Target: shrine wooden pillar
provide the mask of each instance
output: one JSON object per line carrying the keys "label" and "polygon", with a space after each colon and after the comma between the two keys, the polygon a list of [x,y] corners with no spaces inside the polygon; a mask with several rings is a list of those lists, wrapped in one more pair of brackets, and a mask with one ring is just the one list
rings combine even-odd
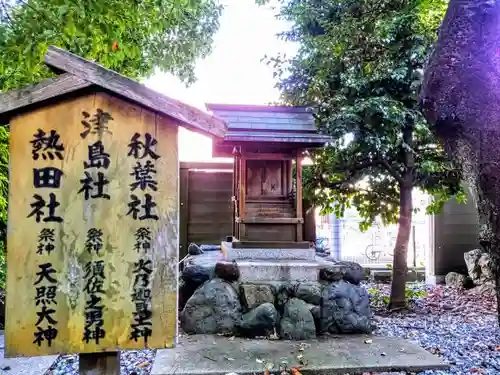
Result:
{"label": "shrine wooden pillar", "polygon": [[293,172],[293,162],[291,158],[290,160],[286,160],[286,172],[287,182],[286,180],[287,186],[286,184],[287,188],[286,192],[287,194],[293,191],[293,175],[292,170]]}
{"label": "shrine wooden pillar", "polygon": [[[303,219],[303,212],[302,201],[303,197],[302,190],[302,151],[298,149],[296,157],[296,196],[295,203],[296,215],[297,219]],[[303,220],[298,220],[297,223],[296,233],[296,237],[298,242],[302,241],[303,237],[303,229],[302,231],[303,224]]]}
{"label": "shrine wooden pillar", "polygon": [[247,162],[246,164],[247,159],[241,154],[239,157],[239,210],[238,215],[239,213],[239,220],[238,228],[239,226],[238,234],[238,238],[242,238],[246,236],[245,225],[244,220],[246,216],[245,211],[246,213],[246,190],[247,168]]}

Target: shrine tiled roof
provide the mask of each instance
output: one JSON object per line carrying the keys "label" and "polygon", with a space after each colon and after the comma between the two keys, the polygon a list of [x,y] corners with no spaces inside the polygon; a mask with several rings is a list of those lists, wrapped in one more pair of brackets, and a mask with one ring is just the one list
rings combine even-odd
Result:
{"label": "shrine tiled roof", "polygon": [[206,104],[207,109],[227,123],[228,128],[223,139],[225,143],[255,142],[290,143],[297,144],[301,144],[305,147],[323,147],[330,139],[329,137],[318,133],[313,115],[309,108],[305,107],[242,105],[212,104]]}

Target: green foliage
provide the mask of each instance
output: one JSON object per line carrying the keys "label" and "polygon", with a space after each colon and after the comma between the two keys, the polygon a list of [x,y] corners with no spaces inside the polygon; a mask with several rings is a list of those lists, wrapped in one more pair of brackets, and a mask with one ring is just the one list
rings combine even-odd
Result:
{"label": "green foliage", "polygon": [[[188,84],[194,81],[194,67],[197,59],[210,54],[214,35],[219,26],[218,21],[222,8],[218,0],[88,0],[84,1],[70,0],[0,0],[0,88],[0,92],[38,82],[53,75],[43,63],[43,57],[49,45],[54,45],[96,62],[132,78],[149,77],[156,69],[174,74]],[[0,288],[5,284],[5,258],[8,186],[8,130],[0,126]]]}
{"label": "green foliage", "polygon": [[52,75],[42,62],[43,56],[48,46],[52,44],[84,57],[95,60],[107,67],[130,77],[142,77],[151,75],[154,69],[172,73],[190,84],[194,79],[194,66],[197,58],[206,56],[211,50],[214,34],[218,28],[218,20],[221,10],[218,0],[89,0],[85,1],[67,0],[0,0],[0,92],[38,81]]}
{"label": "green foliage", "polygon": [[442,0],[343,0],[332,2],[313,0],[283,0],[279,16],[294,26],[281,37],[300,43],[298,55],[291,59],[279,55],[267,60],[275,68],[284,102],[296,105],[312,105],[320,131],[333,137],[330,146],[309,154],[315,165],[304,170],[304,194],[322,208],[322,212],[342,216],[346,208],[355,207],[363,219],[360,229],[367,229],[377,216],[386,224],[398,222],[401,187],[416,187],[431,194],[434,199],[427,209],[427,213],[436,213],[452,195],[463,201],[465,195],[461,189],[459,172],[450,164],[418,108],[418,95],[424,66],[437,33],[437,29],[446,9],[447,2]]}
{"label": "green foliage", "polygon": [[[405,290],[405,298],[407,304],[412,304],[421,299],[427,296],[427,293],[420,283],[407,283]],[[371,287],[367,291],[369,296],[372,307],[377,308],[384,308],[388,307],[390,300],[390,296],[382,292],[379,288]]]}

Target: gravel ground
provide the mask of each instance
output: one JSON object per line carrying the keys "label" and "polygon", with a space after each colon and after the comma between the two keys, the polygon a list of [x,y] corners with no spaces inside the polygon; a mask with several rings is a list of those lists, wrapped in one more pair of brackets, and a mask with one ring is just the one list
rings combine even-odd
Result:
{"label": "gravel ground", "polygon": [[[409,310],[388,315],[382,308],[375,308],[377,328],[375,335],[403,337],[419,345],[432,353],[441,357],[452,366],[448,371],[428,371],[417,373],[421,375],[476,374],[493,375],[500,375],[500,330],[497,323],[495,298],[488,294],[474,289],[466,291],[457,291],[444,286],[430,287],[419,284],[413,284],[414,290],[426,290],[427,296],[417,299]],[[155,354],[154,350],[143,351],[126,351],[121,353],[121,375],[149,375]],[[78,361],[77,356],[62,356],[45,375],[77,375]],[[389,285],[379,284],[366,284],[370,291],[379,290],[380,296],[389,295]],[[407,373],[396,373],[402,375]]]}
{"label": "gravel ground", "polygon": [[[444,286],[430,287],[419,285],[414,288],[420,290],[425,289],[428,295],[415,302],[410,310],[398,313],[388,314],[380,310],[376,312],[376,323],[379,328],[375,331],[375,335],[402,337],[419,345],[432,353],[441,357],[452,366],[448,371],[422,371],[418,375],[475,374],[496,375],[500,374],[500,334],[496,314],[495,298],[488,294],[483,294],[477,290],[457,291]],[[375,287],[384,295],[389,295],[389,285],[379,285]]]}
{"label": "gravel ground", "polygon": [[[122,351],[120,355],[121,375],[149,375],[151,370],[152,364],[155,356],[156,350],[139,350],[137,351],[133,350],[131,351]],[[74,355],[65,355],[59,357],[58,361],[49,369],[45,375],[78,375],[78,367],[79,363],[78,356]]]}

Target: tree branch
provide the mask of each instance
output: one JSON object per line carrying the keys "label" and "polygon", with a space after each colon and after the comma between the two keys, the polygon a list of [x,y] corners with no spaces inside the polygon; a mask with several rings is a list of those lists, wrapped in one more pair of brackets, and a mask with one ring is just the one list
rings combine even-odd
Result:
{"label": "tree branch", "polygon": [[348,177],[346,180],[351,178],[354,171],[360,171],[366,168],[380,166],[384,168],[391,176],[397,180],[399,184],[404,183],[403,177],[398,172],[387,160],[381,157],[374,159],[370,159],[358,162],[351,163],[341,166],[337,166],[332,168],[333,172],[348,172]]}
{"label": "tree branch", "polygon": [[401,175],[391,166],[387,160],[383,159],[380,160],[380,165],[382,165],[387,171],[393,177],[397,180],[400,185],[404,183],[404,181]]}
{"label": "tree branch", "polygon": [[12,30],[14,30],[14,24],[12,18],[10,17],[9,10],[7,7],[7,4],[5,4],[4,0],[0,0],[0,5],[2,6],[3,10],[0,14],[3,14],[7,20],[7,22]]}
{"label": "tree branch", "polygon": [[393,199],[393,196],[389,194],[385,194],[381,192],[373,190],[369,190],[361,188],[356,188],[352,187],[353,182],[348,179],[343,180],[339,181],[329,181],[322,177],[319,182],[325,187],[334,190],[339,190],[344,193],[365,192],[369,194],[373,194],[379,197],[380,199],[389,200],[389,201]]}
{"label": "tree branch", "polygon": [[[373,167],[379,165],[379,160],[367,159],[366,160],[362,160],[358,162],[355,162],[342,165],[334,166],[331,171],[338,173],[339,172],[350,172],[359,171],[369,167]],[[348,173],[351,174],[353,173]]]}

